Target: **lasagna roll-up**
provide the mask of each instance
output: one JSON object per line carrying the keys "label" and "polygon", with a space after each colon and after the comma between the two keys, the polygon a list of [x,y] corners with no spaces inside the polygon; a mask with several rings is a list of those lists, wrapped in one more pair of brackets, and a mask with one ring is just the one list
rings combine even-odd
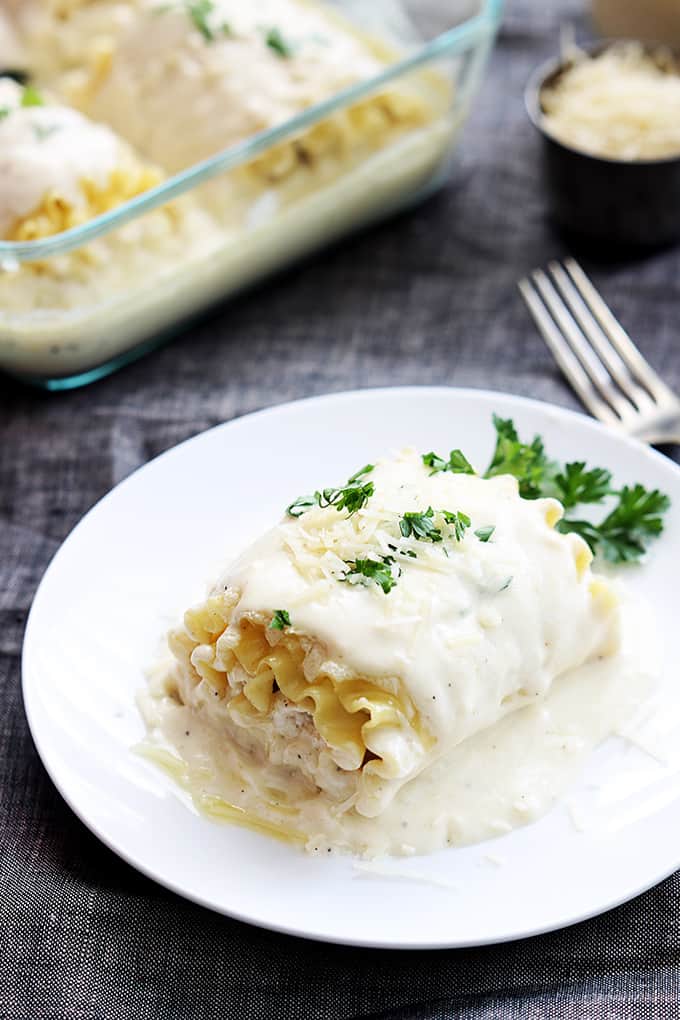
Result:
{"label": "lasagna roll-up", "polygon": [[[161,182],[164,175],[155,165],[148,163],[106,125],[97,124],[32,87],[23,87],[10,78],[0,78],[0,239],[27,242],[57,235],[110,211]],[[189,250],[200,251],[210,246],[216,233],[211,220],[186,195],[69,252],[17,265],[0,274],[0,320],[11,329],[16,316],[65,310],[83,312],[122,294],[131,299],[171,272]],[[41,348],[39,340],[22,342],[24,352]]]}
{"label": "lasagna roll-up", "polygon": [[103,213],[162,181],[162,172],[137,158],[128,145],[106,126],[93,123],[76,111],[51,102],[32,87],[23,87],[9,78],[0,79],[0,175],[2,190],[0,197],[0,235],[3,239],[25,241],[58,233]]}
{"label": "lasagna roll-up", "polygon": [[[397,57],[392,48],[363,36],[328,6],[304,0],[260,0],[249,4],[228,0],[217,0],[207,5],[140,0],[124,30],[119,33],[104,57],[84,54],[80,67],[62,78],[58,87],[74,106],[124,135],[138,150],[169,173],[175,173],[286,121],[358,82],[375,76]],[[332,181],[414,129],[423,128],[442,118],[433,158],[440,160],[452,129],[445,115],[450,105],[450,90],[444,78],[421,73],[361,100],[273,147],[202,189],[203,199],[224,224],[236,229],[248,220],[246,210],[266,192],[265,210],[294,203]]]}
{"label": "lasagna roll-up", "polygon": [[556,678],[589,661],[614,654],[619,643],[618,602],[607,582],[590,573],[591,552],[579,537],[554,530],[563,510],[555,499],[521,499],[515,478],[504,476],[486,480],[471,474],[431,473],[414,451],[408,451],[358,473],[344,489],[326,490],[292,504],[282,522],[253,545],[227,571],[203,604],[189,611],[169,639],[175,662],[165,682],[168,693],[214,724],[220,736],[253,762],[280,768],[294,787],[362,816],[378,817],[404,785],[447,751],[516,710],[544,698]]}

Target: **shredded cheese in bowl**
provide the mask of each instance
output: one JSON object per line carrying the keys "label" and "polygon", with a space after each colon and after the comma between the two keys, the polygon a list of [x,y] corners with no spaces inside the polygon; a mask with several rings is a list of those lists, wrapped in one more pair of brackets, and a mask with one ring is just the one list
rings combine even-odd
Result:
{"label": "shredded cheese in bowl", "polygon": [[651,51],[636,42],[621,42],[608,47],[594,56],[578,50],[573,63],[541,89],[542,126],[560,142],[585,153],[610,159],[631,162],[664,159],[680,155],[680,67],[670,51],[661,48]]}

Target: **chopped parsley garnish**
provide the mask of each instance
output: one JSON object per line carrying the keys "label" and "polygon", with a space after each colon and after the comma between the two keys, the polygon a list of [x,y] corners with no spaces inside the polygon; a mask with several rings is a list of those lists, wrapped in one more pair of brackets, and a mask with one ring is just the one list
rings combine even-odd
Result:
{"label": "chopped parsley garnish", "polygon": [[433,475],[437,473],[447,471],[452,473],[475,474],[474,469],[460,449],[450,451],[448,462],[433,452],[422,455],[423,464],[431,469],[430,474]]}
{"label": "chopped parsley garnish", "polygon": [[462,512],[453,512],[446,510],[434,511],[430,505],[425,512],[407,512],[400,518],[399,525],[401,534],[404,538],[408,538],[435,543],[443,542],[444,536],[440,528],[435,526],[434,519],[438,512],[445,522],[453,528],[456,541],[461,541],[467,529],[471,523],[469,516]]}
{"label": "chopped parsley garnish", "polygon": [[265,37],[265,41],[267,46],[282,59],[286,59],[291,58],[294,54],[294,48],[290,42],[286,40],[279,27],[274,26],[266,30]]}
{"label": "chopped parsley garnish", "polygon": [[513,580],[513,576],[511,576],[507,578],[507,579],[498,591],[498,593],[500,593],[508,589],[510,586]]}
{"label": "chopped parsley garnish", "polygon": [[401,535],[405,538],[413,537],[418,540],[429,541],[434,543],[442,541],[441,530],[435,526],[433,519],[435,514],[431,506],[422,512],[407,512],[401,517],[399,524]]}
{"label": "chopped parsley garnish", "polygon": [[541,438],[537,435],[529,445],[520,441],[512,420],[501,418],[494,414],[493,422],[497,435],[497,441],[492,460],[484,476],[486,478],[509,474],[518,479],[520,495],[524,498],[531,499],[539,498],[543,493],[543,486],[554,476],[555,466],[546,456]]}
{"label": "chopped parsley garnish", "polygon": [[44,106],[44,100],[38,91],[32,85],[28,85],[24,87],[20,103],[21,107],[27,107]]}
{"label": "chopped parsley garnish", "polygon": [[338,488],[326,488],[320,491],[316,491],[312,496],[301,496],[288,506],[286,513],[295,518],[299,517],[308,510],[317,505],[322,508],[333,506],[339,511],[347,510],[349,517],[365,506],[374,492],[374,486],[372,482],[363,482],[364,477],[373,471],[374,467],[368,464],[349,478],[345,486]]}
{"label": "chopped parsley garnish", "polygon": [[372,482],[364,484],[353,483],[338,489],[325,489],[314,494],[320,508],[331,506],[335,506],[338,511],[347,510],[349,517],[364,507],[374,492],[374,486]]}
{"label": "chopped parsley garnish", "polygon": [[486,526],[475,530],[474,535],[478,538],[480,542],[486,543],[489,541],[495,530],[495,526]]}
{"label": "chopped parsley garnish", "polygon": [[288,611],[280,609],[274,611],[272,619],[269,625],[269,629],[282,631],[287,627],[291,626],[291,620]]}
{"label": "chopped parsley garnish", "polygon": [[354,561],[347,561],[348,572],[339,580],[344,581],[349,581],[351,577],[362,578],[373,581],[387,594],[396,586],[397,580],[401,573],[400,569],[392,556],[382,556],[380,560],[370,558],[358,559]]}
{"label": "chopped parsley garnish", "polygon": [[462,512],[452,512],[442,509],[441,514],[447,524],[453,527],[456,540],[460,542],[463,538],[466,531],[471,525],[471,520],[469,516]]}

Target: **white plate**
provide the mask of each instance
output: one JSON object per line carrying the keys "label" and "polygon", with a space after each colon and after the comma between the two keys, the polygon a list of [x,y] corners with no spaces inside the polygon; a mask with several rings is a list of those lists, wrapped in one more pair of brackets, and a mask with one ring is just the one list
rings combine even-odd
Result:
{"label": "white plate", "polygon": [[[389,863],[393,876],[359,873],[350,858],[318,859],[244,829],[216,823],[197,815],[167,777],[130,750],[144,730],[133,701],[165,630],[205,589],[229,555],[270,525],[295,495],[347,476],[361,463],[406,444],[443,451],[460,446],[472,460],[484,464],[493,444],[492,411],[514,418],[523,435],[543,434],[551,455],[610,467],[621,482],[639,482],[668,491],[674,503],[667,529],[644,568],[628,570],[628,581],[654,601],[662,633],[672,637],[677,626],[676,591],[680,544],[680,470],[659,454],[609,432],[585,417],[532,401],[493,393],[436,388],[407,388],[342,394],[303,401],[257,413],[213,429],[164,454],[125,480],[87,514],[56,554],[36,594],[26,632],[23,661],[24,700],[31,730],[43,762],[68,804],[101,840],[143,873],[192,900],[236,918],[289,933],[352,944],[391,947],[452,947],[510,940],[563,926],[603,911],[645,890],[680,866],[679,765],[664,765],[622,740],[611,740],[595,754],[571,799],[578,813],[587,810],[594,783],[631,768],[644,777],[639,795],[591,812],[596,823],[578,832],[564,803],[537,823],[487,844]],[[675,652],[669,641],[665,679],[676,682]]]}

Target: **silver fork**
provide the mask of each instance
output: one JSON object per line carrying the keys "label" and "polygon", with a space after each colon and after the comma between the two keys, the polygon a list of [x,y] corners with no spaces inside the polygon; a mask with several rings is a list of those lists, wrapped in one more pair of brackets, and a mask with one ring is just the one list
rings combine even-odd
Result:
{"label": "silver fork", "polygon": [[587,409],[599,420],[649,444],[680,443],[680,399],[664,382],[643,356],[614,316],[580,266],[572,257],[549,263],[548,272],[536,270],[518,282],[519,290],[539,330],[556,361]]}

